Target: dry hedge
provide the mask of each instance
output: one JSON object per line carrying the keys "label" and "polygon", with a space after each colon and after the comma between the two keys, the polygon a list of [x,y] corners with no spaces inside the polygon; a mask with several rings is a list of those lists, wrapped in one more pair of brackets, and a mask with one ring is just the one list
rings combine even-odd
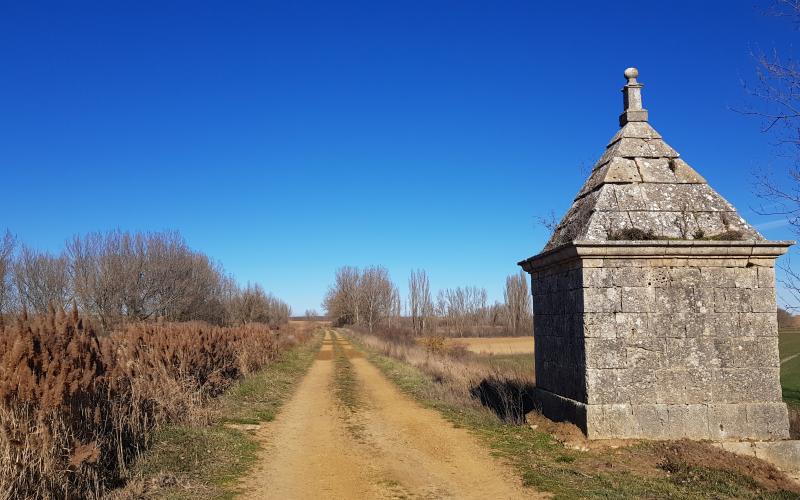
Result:
{"label": "dry hedge", "polygon": [[90,324],[76,313],[53,312],[32,319],[24,315],[10,326],[0,326],[0,498],[96,498],[124,477],[126,465],[146,446],[153,430],[162,423],[192,420],[205,400],[219,394],[241,376],[259,368],[275,357],[284,342],[265,325],[249,325],[237,328],[214,327],[204,323],[140,323],[128,325],[107,337],[99,338]]}

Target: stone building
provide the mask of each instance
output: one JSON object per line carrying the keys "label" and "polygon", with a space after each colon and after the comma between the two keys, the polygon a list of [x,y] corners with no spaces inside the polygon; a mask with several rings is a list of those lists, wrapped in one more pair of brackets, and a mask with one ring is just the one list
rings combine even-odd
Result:
{"label": "stone building", "polygon": [[531,275],[535,322],[535,357],[538,398],[546,417],[575,422],[591,438],[687,438],[776,440],[788,438],[787,409],[781,398],[775,290],[774,262],[792,242],[766,240],[679,155],[648,122],[635,67],[625,70],[624,109],[618,130],[541,254],[519,263]]}

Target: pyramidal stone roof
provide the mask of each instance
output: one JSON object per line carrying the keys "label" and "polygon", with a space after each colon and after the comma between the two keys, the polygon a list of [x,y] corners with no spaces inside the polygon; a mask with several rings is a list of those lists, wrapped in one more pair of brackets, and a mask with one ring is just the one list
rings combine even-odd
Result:
{"label": "pyramidal stone roof", "polygon": [[706,180],[684,161],[679,155],[648,122],[648,111],[642,107],[641,84],[637,82],[638,72],[635,68],[629,68],[624,72],[628,82],[623,89],[624,111],[620,117],[620,129],[609,142],[605,152],[594,167],[589,178],[577,195],[570,209],[558,225],[544,249],[546,251],[574,241],[602,241],[644,239],[660,240],[673,239],[691,240],[696,239],[758,240],[765,239],[757,231],[740,217],[733,206],[707,184]]}

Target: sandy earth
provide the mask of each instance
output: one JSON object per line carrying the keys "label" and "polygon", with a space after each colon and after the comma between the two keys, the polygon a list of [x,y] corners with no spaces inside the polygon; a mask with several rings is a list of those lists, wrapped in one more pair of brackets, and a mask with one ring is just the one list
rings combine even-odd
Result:
{"label": "sandy earth", "polygon": [[423,408],[403,394],[374,366],[339,337],[353,365],[362,404],[353,412],[343,409],[337,401],[333,388],[335,372],[332,346],[337,337],[329,331],[316,359],[291,400],[287,403],[274,421],[263,426],[257,433],[265,446],[259,458],[259,464],[241,486],[244,498],[310,499],[315,498],[525,498],[537,496],[534,491],[523,488],[515,474],[497,461],[465,429],[456,429],[435,411]]}
{"label": "sandy earth", "polygon": [[488,337],[466,338],[450,339],[449,342],[453,344],[460,344],[465,345],[468,350],[479,354],[483,353],[500,354],[510,354],[533,353],[534,349],[534,340],[532,336],[529,337]]}

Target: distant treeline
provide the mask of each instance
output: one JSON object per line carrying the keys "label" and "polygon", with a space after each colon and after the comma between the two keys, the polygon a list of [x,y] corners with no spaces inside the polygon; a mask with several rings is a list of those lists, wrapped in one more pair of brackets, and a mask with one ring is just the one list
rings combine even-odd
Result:
{"label": "distant treeline", "polygon": [[178,232],[136,232],[110,231],[90,233],[72,238],[58,254],[37,250],[19,242],[8,232],[0,240],[0,319],[21,313],[44,314],[52,310],[67,309],[73,303],[105,332],[124,322],[158,319],[173,321],[201,320],[215,325],[238,325],[255,322],[276,325],[287,322],[292,310],[286,303],[266,292],[258,285],[241,286],[217,263],[201,252],[191,249]]}
{"label": "distant treeline", "polygon": [[334,283],[329,287],[323,305],[334,324],[361,326],[372,332],[376,326],[398,328],[414,335],[436,335],[459,336],[508,334],[519,335],[532,333],[532,305],[526,275],[522,272],[507,277],[505,286],[503,302],[489,303],[485,289],[473,286],[442,289],[433,297],[428,276],[424,270],[412,271],[408,281],[408,298],[405,307],[401,302],[398,288],[391,279],[387,270],[380,266],[372,266],[361,270],[355,267],[345,266],[337,270]]}

